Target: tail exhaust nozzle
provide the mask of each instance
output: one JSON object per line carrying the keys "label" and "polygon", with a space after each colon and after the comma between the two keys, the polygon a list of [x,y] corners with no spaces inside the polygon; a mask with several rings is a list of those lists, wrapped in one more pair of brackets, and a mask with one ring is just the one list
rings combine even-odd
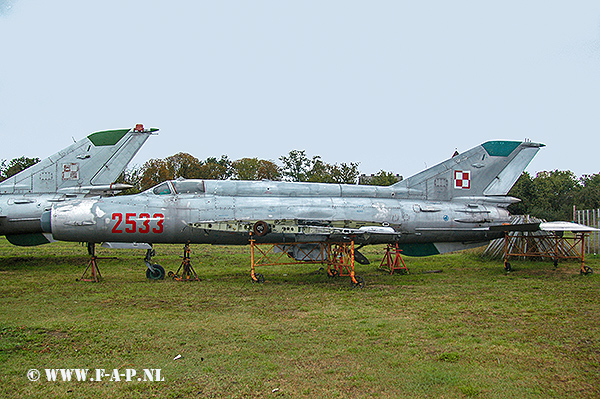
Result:
{"label": "tail exhaust nozzle", "polygon": [[51,222],[51,212],[49,209],[48,211],[44,211],[41,216],[41,227],[43,232],[46,233],[52,233]]}

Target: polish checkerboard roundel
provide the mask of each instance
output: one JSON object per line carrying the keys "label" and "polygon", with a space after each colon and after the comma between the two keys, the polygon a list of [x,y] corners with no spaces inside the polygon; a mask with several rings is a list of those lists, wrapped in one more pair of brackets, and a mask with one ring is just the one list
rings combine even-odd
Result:
{"label": "polish checkerboard roundel", "polygon": [[471,180],[470,171],[463,171],[457,170],[455,171],[454,172],[454,188],[457,189],[470,189],[471,187]]}

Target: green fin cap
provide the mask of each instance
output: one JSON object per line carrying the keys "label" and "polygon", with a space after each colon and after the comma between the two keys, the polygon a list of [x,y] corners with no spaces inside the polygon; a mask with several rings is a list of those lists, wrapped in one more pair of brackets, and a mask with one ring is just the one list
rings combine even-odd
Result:
{"label": "green fin cap", "polygon": [[90,134],[87,138],[96,146],[110,146],[114,145],[120,141],[123,137],[130,129],[119,129],[117,130],[112,130],[102,131]]}
{"label": "green fin cap", "polygon": [[491,156],[496,156],[507,157],[522,143],[517,141],[490,141],[483,144],[482,145],[487,152]]}

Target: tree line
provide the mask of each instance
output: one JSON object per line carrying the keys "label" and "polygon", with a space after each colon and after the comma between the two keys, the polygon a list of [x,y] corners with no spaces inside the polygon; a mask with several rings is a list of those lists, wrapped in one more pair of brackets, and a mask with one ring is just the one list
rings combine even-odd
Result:
{"label": "tree line", "polygon": [[[346,184],[356,184],[359,179],[359,163],[352,162],[348,163],[332,164],[324,162],[319,155],[309,158],[304,150],[292,150],[287,155],[279,157],[282,167],[272,161],[255,158],[244,158],[233,161],[223,154],[220,158],[212,157],[202,160],[183,152],[161,159],[152,159],[146,162],[140,167],[136,166],[125,170],[117,182],[132,184],[134,188],[128,190],[128,194],[138,193],[154,186],[166,180],[172,180],[180,177],[188,179],[243,180],[262,180],[333,183]],[[7,161],[0,161],[0,182],[40,161],[40,158],[30,158],[22,157]],[[376,174],[368,177],[361,184],[379,185],[383,186],[393,184],[402,179],[401,176],[382,170]]]}
{"label": "tree line", "polygon": [[39,162],[41,160],[38,158],[28,158],[23,156],[23,157],[12,159],[11,161],[1,160],[0,163],[0,182],[10,177],[31,166]]}
{"label": "tree line", "polygon": [[576,177],[572,171],[539,171],[534,178],[529,173],[524,172],[508,194],[522,200],[518,203],[512,204],[508,209],[513,214],[527,214],[551,221],[558,220],[571,221],[573,217],[573,207],[580,209],[600,209],[600,174],[584,175],[580,178]]}
{"label": "tree line", "polygon": [[[292,150],[286,155],[280,157],[281,167],[273,161],[255,158],[244,158],[233,161],[223,154],[220,158],[211,157],[201,160],[187,153],[180,153],[161,159],[151,159],[141,166],[127,169],[118,182],[133,184],[134,188],[129,193],[141,192],[163,181],[175,179],[180,177],[188,179],[245,180],[261,180],[352,184],[356,184],[359,179],[359,163],[327,163],[319,156],[307,157],[305,150]],[[403,179],[399,176],[382,170],[369,178],[367,184],[378,185],[389,185]]]}
{"label": "tree line", "polygon": [[[139,167],[128,168],[117,181],[134,185],[124,194],[134,194],[152,187],[164,181],[182,177],[187,179],[248,180],[262,180],[356,184],[359,179],[359,163],[327,163],[319,156],[307,157],[305,150],[292,150],[286,155],[279,158],[281,166],[272,161],[255,158],[244,158],[233,161],[223,154],[220,158],[211,157],[201,160],[187,153],[182,152],[162,159],[151,159]],[[572,220],[573,205],[580,209],[600,209],[600,174],[585,175],[578,179],[571,171],[542,171],[533,176],[527,172],[523,173],[509,193],[522,201],[511,205],[508,210],[513,214],[528,214],[548,220]],[[9,161],[0,161],[0,182],[38,162],[39,158],[20,157]],[[384,186],[393,184],[402,179],[401,176],[382,170],[376,174],[360,180],[360,184],[368,184]]]}

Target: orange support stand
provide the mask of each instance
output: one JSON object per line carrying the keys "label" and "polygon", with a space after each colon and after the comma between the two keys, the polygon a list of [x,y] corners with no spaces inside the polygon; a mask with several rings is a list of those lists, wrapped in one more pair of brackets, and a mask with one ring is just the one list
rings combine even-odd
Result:
{"label": "orange support stand", "polygon": [[[255,254],[255,246],[257,245],[255,241],[252,237],[253,232],[250,232],[251,258],[251,276],[252,282],[260,283],[264,283],[265,280],[263,275],[255,272],[255,268],[257,264]],[[259,251],[261,255],[259,262],[261,262],[261,260],[268,259],[268,254],[264,252],[259,248]],[[272,264],[278,264],[276,263],[269,263]]]}
{"label": "orange support stand", "polygon": [[586,275],[593,273],[593,269],[585,265],[585,240],[588,233],[584,232],[575,232],[572,237],[568,238],[556,233],[540,236],[526,235],[523,233],[510,234],[506,231],[504,246],[504,266],[506,271],[512,271],[512,267],[509,261],[509,257],[536,258],[549,258],[553,260],[555,268],[558,264],[559,260],[564,260],[571,259],[580,261],[580,273]]}
{"label": "orange support stand", "polygon": [[325,250],[327,254],[327,262],[328,268],[327,273],[329,277],[346,276],[350,276],[353,289],[354,287],[364,288],[365,282],[362,277],[355,275],[355,245],[354,240],[349,242],[333,243],[326,243]]}
{"label": "orange support stand", "polygon": [[326,249],[328,254],[327,258],[328,270],[328,275],[333,277],[340,276],[350,276],[354,283],[357,283],[354,280],[354,240],[349,243],[331,243]]}
{"label": "orange support stand", "polygon": [[[182,258],[182,262],[176,273],[170,272],[167,275],[177,281],[200,281],[196,273],[191,264],[191,258],[190,256],[191,252],[188,241],[184,246],[184,250]],[[181,270],[181,277],[179,274]]]}
{"label": "orange support stand", "polygon": [[330,277],[343,276],[350,276],[353,287],[363,288],[365,284],[364,280],[359,276],[355,276],[354,265],[355,261],[354,254],[354,241],[338,243],[320,242],[294,242],[279,244],[260,244],[255,241],[250,231],[251,263],[251,275],[252,281],[260,283],[264,282],[264,277],[261,273],[256,273],[256,266],[281,265],[312,264],[322,264],[326,263],[328,267],[327,272]]}
{"label": "orange support stand", "polygon": [[409,274],[409,271],[402,258],[400,253],[403,250],[399,249],[398,242],[393,245],[388,243],[384,257],[382,260],[379,269],[387,271],[393,274],[396,270],[403,274]]}

